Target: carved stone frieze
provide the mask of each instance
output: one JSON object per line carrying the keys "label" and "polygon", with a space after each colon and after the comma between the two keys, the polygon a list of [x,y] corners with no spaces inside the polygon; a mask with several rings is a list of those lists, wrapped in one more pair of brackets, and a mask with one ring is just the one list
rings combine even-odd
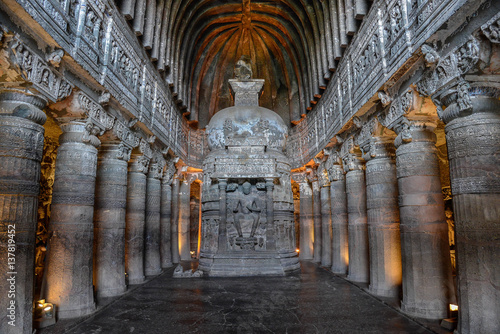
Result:
{"label": "carved stone frieze", "polygon": [[[15,37],[10,44],[11,59],[18,67],[24,79],[32,83],[35,88],[49,99],[52,101],[56,102],[65,98],[71,94],[73,87],[74,86],[70,83],[40,56],[22,42],[19,38]],[[57,56],[53,54],[53,57],[49,58],[50,62],[57,65],[60,63],[54,61],[56,61]],[[56,51],[56,55],[60,55],[60,51]]]}
{"label": "carved stone frieze", "polygon": [[481,29],[484,34],[492,43],[496,43],[499,44],[500,42],[500,13],[498,13],[491,19],[485,24],[481,27]]}

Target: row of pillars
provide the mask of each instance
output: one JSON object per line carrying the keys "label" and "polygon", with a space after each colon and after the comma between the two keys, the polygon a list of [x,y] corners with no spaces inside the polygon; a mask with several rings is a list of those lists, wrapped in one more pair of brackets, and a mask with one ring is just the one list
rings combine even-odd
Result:
{"label": "row of pillars", "polygon": [[[352,281],[369,284],[369,291],[375,295],[385,297],[402,297],[401,309],[409,315],[432,319],[446,318],[449,314],[449,304],[457,302],[451,268],[450,251],[436,146],[435,123],[419,115],[413,119],[409,116],[392,128],[398,137],[376,136],[373,132],[369,141],[357,146],[353,144],[356,139],[344,141],[342,148],[320,164],[316,174],[304,172],[295,174],[294,179],[300,184],[300,259],[315,261]],[[500,310],[499,270],[500,266],[499,217],[500,199],[498,158],[500,154],[500,105],[498,92],[490,89],[471,94],[471,111],[467,116],[444,119],[449,162],[456,230],[457,284],[459,311],[459,333],[494,333],[500,328],[500,321],[496,313]],[[457,106],[452,100],[445,111],[452,113]]]}
{"label": "row of pillars", "polygon": [[[62,134],[59,139],[52,199],[48,246],[41,297],[56,305],[58,319],[84,316],[95,310],[94,289],[98,297],[118,296],[127,290],[127,284],[139,284],[145,282],[145,276],[153,276],[181,260],[190,260],[189,245],[189,222],[190,200],[189,183],[171,175],[164,177],[163,163],[138,149],[127,148],[121,140],[108,140],[102,143],[86,121],[72,121],[61,126]],[[35,242],[40,174],[43,151],[45,114],[42,110],[48,102],[42,98],[21,91],[0,93],[0,252],[2,268],[0,275],[1,310],[0,333],[32,333],[32,322]],[[9,324],[10,319],[15,319],[15,326]]]}

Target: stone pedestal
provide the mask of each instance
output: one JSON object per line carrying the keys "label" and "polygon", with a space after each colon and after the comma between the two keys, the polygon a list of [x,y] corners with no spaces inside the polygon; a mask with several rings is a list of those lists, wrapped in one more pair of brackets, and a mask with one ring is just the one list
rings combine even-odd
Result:
{"label": "stone pedestal", "polygon": [[138,284],[143,283],[145,279],[144,272],[144,244],[145,220],[147,179],[146,175],[149,159],[142,155],[133,153],[129,165],[127,195],[126,228],[126,271],[128,275],[128,284]]}
{"label": "stone pedestal", "polygon": [[322,266],[330,268],[332,264],[332,229],[331,210],[330,187],[329,185],[323,185],[320,190],[321,202],[321,207],[322,235],[322,249],[321,264]]}
{"label": "stone pedestal", "polygon": [[185,180],[180,182],[179,201],[179,245],[180,261],[191,261],[190,246],[190,184]]}
{"label": "stone pedestal", "polygon": [[312,191],[311,187],[306,179],[305,181],[299,183],[300,189],[300,246],[299,259],[304,260],[313,260],[314,240],[314,231],[313,208],[313,204]]}
{"label": "stone pedestal", "polygon": [[345,178],[341,165],[334,165],[329,171],[330,182],[331,200],[332,222],[332,265],[331,269],[333,273],[345,275],[347,272],[349,260],[348,243],[348,227],[347,200]]}
{"label": "stone pedestal", "polygon": [[349,263],[348,274],[347,278],[352,281],[365,283],[369,283],[369,255],[367,217],[366,208],[366,189],[364,172],[359,164],[355,169],[351,170],[346,173],[346,187],[348,214],[348,231]]}
{"label": "stone pedestal", "polygon": [[[0,95],[0,241],[0,262],[3,266],[0,276],[0,332],[8,334],[20,333],[27,334],[32,333],[32,311],[36,229],[40,174],[40,163],[42,159],[43,147],[44,124],[47,116],[41,110],[46,106],[46,101],[39,97],[17,92],[4,91]],[[14,288],[15,294],[9,293]]]}
{"label": "stone pedestal", "polygon": [[179,246],[179,179],[176,177],[174,177],[172,183],[172,202],[171,237],[171,243],[172,263],[180,263]]}
{"label": "stone pedestal", "polygon": [[99,150],[96,185],[94,220],[94,282],[98,297],[107,297],[119,295],[126,291],[125,272],[125,222],[127,187],[127,172],[128,162],[123,160],[120,143],[104,143]]}
{"label": "stone pedestal", "polygon": [[465,117],[456,117],[458,106],[454,103],[447,107],[442,118],[447,123],[445,128],[447,141],[456,231],[456,246],[458,277],[458,302],[459,308],[458,333],[491,333],[498,332],[500,325],[500,319],[498,315],[500,311],[500,154],[500,93],[497,89],[474,88],[471,103],[473,114]]}
{"label": "stone pedestal", "polygon": [[156,164],[151,164],[147,179],[146,194],[146,207],[145,230],[145,258],[144,271],[146,276],[154,276],[161,273],[160,248],[160,210],[161,188],[161,175]]}
{"label": "stone pedestal", "polygon": [[402,131],[395,140],[397,149],[396,156],[400,212],[400,220],[403,272],[403,289],[402,310],[410,315],[425,318],[438,319],[447,317],[449,305],[454,296],[448,236],[448,228],[445,217],[438,162],[435,145],[436,139],[432,125],[419,122]]}
{"label": "stone pedestal", "polygon": [[168,268],[173,265],[172,261],[171,246],[171,222],[172,192],[172,188],[169,183],[173,181],[165,177],[162,181],[161,195],[160,216],[160,250],[161,268]]}
{"label": "stone pedestal", "polygon": [[93,287],[93,230],[94,201],[97,159],[97,147],[100,143],[97,137],[86,133],[86,122],[74,121],[61,126],[63,133],[59,139],[60,146],[58,150],[52,201],[52,211],[49,229],[50,238],[48,242],[49,247],[46,262],[46,300],[56,305],[58,319],[78,317],[91,313],[95,310]]}
{"label": "stone pedestal", "polygon": [[392,139],[373,138],[364,157],[366,161],[367,214],[368,222],[370,265],[370,282],[369,291],[375,295],[385,297],[398,297],[400,294],[402,278],[401,248],[399,222],[398,187],[394,157],[395,151]]}
{"label": "stone pedestal", "polygon": [[321,200],[319,182],[316,180],[312,181],[313,197],[313,206],[314,228],[314,244],[313,261],[317,263],[321,263],[321,259],[322,249],[321,250],[322,243],[322,236],[321,231],[322,233],[321,214]]}

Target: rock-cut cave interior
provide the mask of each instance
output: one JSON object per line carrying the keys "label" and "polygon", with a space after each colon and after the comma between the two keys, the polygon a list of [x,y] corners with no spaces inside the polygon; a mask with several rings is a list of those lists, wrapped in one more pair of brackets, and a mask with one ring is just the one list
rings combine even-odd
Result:
{"label": "rock-cut cave interior", "polygon": [[500,0],[0,0],[0,334],[177,333],[383,333],[500,334]]}

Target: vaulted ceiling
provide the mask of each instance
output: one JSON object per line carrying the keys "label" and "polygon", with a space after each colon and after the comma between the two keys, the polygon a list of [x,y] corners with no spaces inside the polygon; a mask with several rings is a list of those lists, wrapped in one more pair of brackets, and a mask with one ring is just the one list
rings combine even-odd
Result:
{"label": "vaulted ceiling", "polygon": [[187,118],[192,124],[203,128],[217,111],[233,105],[228,80],[233,77],[234,65],[242,55],[249,55],[252,61],[253,77],[266,80],[260,102],[261,106],[274,110],[290,125],[300,120],[302,116],[320,97],[342,54],[342,48],[347,46],[348,36],[354,34],[360,22],[355,19],[362,19],[369,8],[366,0],[145,0],[123,0],[118,4],[126,19],[130,20],[131,26],[160,72],[164,72],[165,78],[170,85],[179,106],[188,113]]}

